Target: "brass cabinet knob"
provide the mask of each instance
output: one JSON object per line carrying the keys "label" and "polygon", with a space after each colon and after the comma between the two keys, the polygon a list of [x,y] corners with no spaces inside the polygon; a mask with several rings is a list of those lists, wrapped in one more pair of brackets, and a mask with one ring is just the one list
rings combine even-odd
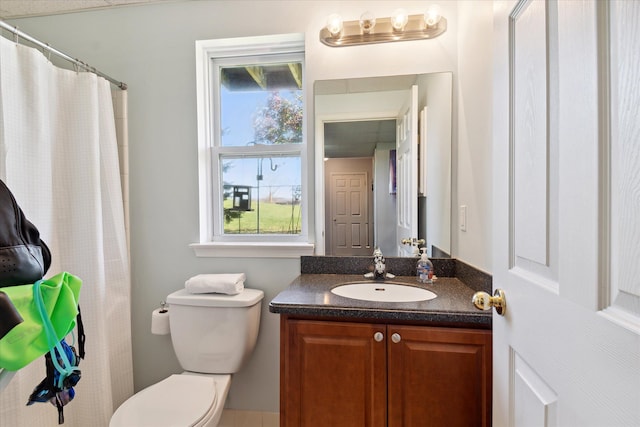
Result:
{"label": "brass cabinet knob", "polygon": [[381,342],[384,338],[384,336],[382,332],[378,332],[374,333],[374,340],[377,342]]}
{"label": "brass cabinet knob", "polygon": [[506,309],[506,300],[504,291],[501,289],[496,289],[493,296],[492,296],[485,292],[476,292],[473,296],[472,300],[474,304],[478,309],[483,310],[490,310],[493,306],[498,314],[504,316]]}

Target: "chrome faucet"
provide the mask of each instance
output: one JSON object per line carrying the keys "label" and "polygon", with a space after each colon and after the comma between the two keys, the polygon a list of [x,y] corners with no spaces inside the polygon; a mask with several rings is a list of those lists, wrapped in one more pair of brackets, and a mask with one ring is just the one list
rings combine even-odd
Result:
{"label": "chrome faucet", "polygon": [[368,278],[379,279],[392,278],[396,277],[392,274],[386,272],[386,262],[381,250],[377,246],[373,253],[374,261],[373,272],[366,273],[364,276]]}

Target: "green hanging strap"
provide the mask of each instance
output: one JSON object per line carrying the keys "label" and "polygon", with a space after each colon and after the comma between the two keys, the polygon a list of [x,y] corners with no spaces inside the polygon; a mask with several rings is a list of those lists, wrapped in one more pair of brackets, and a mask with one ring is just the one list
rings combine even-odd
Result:
{"label": "green hanging strap", "polygon": [[[5,369],[11,371],[18,371],[39,357],[50,352],[55,343],[51,338],[65,337],[77,327],[79,341],[80,353],[82,357],[84,343],[78,304],[82,280],[66,271],[58,274],[40,282],[38,286],[39,290],[34,293],[34,284],[29,284],[0,288],[0,299],[14,307],[17,315],[7,317],[8,313],[0,303],[0,323],[4,326],[3,335],[0,339],[0,369]],[[40,309],[36,303],[36,299],[40,300]],[[52,326],[45,328],[49,321]],[[69,361],[74,358],[68,355]],[[46,329],[51,337],[47,337]]]}
{"label": "green hanging strap", "polygon": [[[39,280],[33,285],[34,301],[42,320],[42,322],[48,343],[52,361],[56,369],[60,374],[56,385],[59,389],[63,389],[63,380],[78,369],[68,358],[59,341],[65,337],[57,337],[56,333],[46,310],[40,287],[43,280]],[[62,361],[64,366],[60,366],[57,355]]]}

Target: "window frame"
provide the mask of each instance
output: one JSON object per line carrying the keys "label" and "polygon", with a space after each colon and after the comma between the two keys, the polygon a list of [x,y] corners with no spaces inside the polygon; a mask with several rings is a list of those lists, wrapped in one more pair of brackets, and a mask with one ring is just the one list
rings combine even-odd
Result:
{"label": "window frame", "polygon": [[[313,254],[314,245],[309,241],[308,201],[309,197],[307,162],[308,144],[306,138],[306,112],[303,118],[303,141],[299,144],[290,144],[243,147],[223,146],[216,139],[220,133],[219,115],[215,111],[220,104],[220,95],[217,71],[219,66],[245,58],[253,62],[259,57],[268,55],[276,61],[286,55],[297,54],[304,68],[304,34],[277,35],[196,41],[196,78],[197,100],[199,193],[199,242],[191,244],[196,256],[215,257],[296,257]],[[301,214],[301,233],[297,235],[224,234],[223,203],[221,191],[214,188],[222,189],[222,173],[219,159],[224,155],[262,155],[283,154],[299,154],[301,165],[301,187],[302,191]],[[306,105],[306,89],[303,81],[303,105]]]}

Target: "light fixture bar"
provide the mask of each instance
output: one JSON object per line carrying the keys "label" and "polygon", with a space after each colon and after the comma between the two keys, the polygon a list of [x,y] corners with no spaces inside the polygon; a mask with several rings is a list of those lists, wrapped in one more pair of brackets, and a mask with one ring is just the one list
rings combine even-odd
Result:
{"label": "light fixture bar", "polygon": [[394,30],[391,23],[391,18],[381,18],[376,20],[375,26],[368,35],[363,33],[358,20],[350,21],[344,21],[341,33],[333,37],[325,26],[320,32],[320,41],[327,46],[336,47],[352,46],[365,44],[429,39],[437,37],[446,31],[447,27],[447,20],[442,16],[434,26],[426,26],[423,14],[419,14],[417,15],[410,15],[404,30]]}

